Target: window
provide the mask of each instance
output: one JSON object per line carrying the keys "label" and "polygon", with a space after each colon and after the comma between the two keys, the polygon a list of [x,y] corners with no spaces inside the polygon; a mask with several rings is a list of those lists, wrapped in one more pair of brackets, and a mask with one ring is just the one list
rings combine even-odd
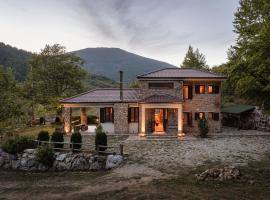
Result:
{"label": "window", "polygon": [[183,125],[188,126],[190,126],[191,128],[192,124],[192,113],[190,112],[183,112]]}
{"label": "window", "polygon": [[211,94],[218,94],[219,92],[219,85],[208,85],[208,93]]}
{"label": "window", "polygon": [[196,85],[195,88],[195,93],[198,94],[204,94],[205,92],[205,85]]}
{"label": "window", "polygon": [[210,120],[219,121],[219,113],[209,112],[208,115],[208,119]]}
{"label": "window", "polygon": [[213,120],[218,121],[219,121],[219,113],[213,113]]}
{"label": "window", "polygon": [[195,115],[195,120],[196,120],[200,119],[205,118],[205,113],[203,112],[196,112]]}
{"label": "window", "polygon": [[184,85],[183,88],[183,98],[186,99],[192,99],[193,93],[192,89],[193,91],[193,89],[192,85]]}
{"label": "window", "polygon": [[213,89],[213,85],[208,85],[208,93],[211,94],[212,94],[214,90]]}
{"label": "window", "polygon": [[213,120],[213,112],[209,112],[208,114],[208,118],[209,120]]}
{"label": "window", "polygon": [[157,82],[155,83],[149,83],[149,89],[173,89],[174,87],[174,83],[172,82]]}
{"label": "window", "polygon": [[114,118],[113,120],[114,116],[114,112],[112,107],[106,107],[104,108],[100,108],[100,121],[101,123],[108,122],[113,122]]}
{"label": "window", "polygon": [[128,115],[128,121],[131,122],[139,122],[139,108],[137,107],[130,107],[128,111],[129,112]]}

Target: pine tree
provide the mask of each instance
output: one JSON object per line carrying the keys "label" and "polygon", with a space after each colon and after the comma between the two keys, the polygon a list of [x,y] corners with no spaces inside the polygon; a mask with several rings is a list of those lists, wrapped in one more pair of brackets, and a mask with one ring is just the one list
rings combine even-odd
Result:
{"label": "pine tree", "polygon": [[192,46],[190,45],[186,54],[183,62],[181,66],[181,68],[186,68],[203,69],[208,69],[208,67],[206,63],[205,56],[201,53],[199,52],[198,48],[194,51]]}

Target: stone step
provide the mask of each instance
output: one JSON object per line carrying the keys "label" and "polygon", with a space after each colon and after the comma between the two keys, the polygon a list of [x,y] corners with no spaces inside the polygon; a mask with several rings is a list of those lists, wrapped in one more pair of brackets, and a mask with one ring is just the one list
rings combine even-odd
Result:
{"label": "stone step", "polygon": [[176,135],[146,135],[146,138],[149,139],[175,139],[179,137]]}

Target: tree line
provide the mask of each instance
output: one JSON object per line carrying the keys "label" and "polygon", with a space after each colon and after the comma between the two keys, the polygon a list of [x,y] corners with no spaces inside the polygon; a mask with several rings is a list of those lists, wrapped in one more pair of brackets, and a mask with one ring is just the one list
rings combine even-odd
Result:
{"label": "tree line", "polygon": [[204,70],[208,70],[226,75],[227,79],[223,85],[223,93],[225,102],[245,103],[249,103],[262,106],[268,110],[270,110],[270,0],[240,0],[238,5],[240,5],[235,13],[235,17],[233,23],[234,27],[234,31],[237,35],[236,44],[230,47],[227,53],[228,62],[212,68],[210,68],[206,63],[204,55],[200,53],[198,49],[194,51],[192,47],[190,46],[182,64],[181,67],[186,68],[195,68]]}

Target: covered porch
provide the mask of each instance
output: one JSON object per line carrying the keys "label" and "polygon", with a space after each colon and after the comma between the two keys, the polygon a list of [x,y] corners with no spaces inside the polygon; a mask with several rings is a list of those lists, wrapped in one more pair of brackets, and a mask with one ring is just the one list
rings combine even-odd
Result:
{"label": "covered porch", "polygon": [[141,117],[140,124],[140,134],[141,136],[148,135],[174,135],[183,136],[183,123],[182,108],[182,104],[180,103],[172,103],[168,104],[162,103],[155,103],[151,104],[141,104],[140,107],[140,119]]}

